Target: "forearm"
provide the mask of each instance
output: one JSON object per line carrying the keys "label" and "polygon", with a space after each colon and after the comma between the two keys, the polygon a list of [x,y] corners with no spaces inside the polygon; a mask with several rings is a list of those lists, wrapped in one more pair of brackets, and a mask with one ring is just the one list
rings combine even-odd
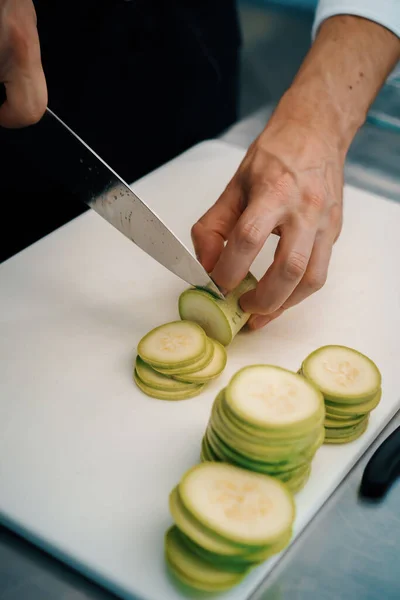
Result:
{"label": "forearm", "polygon": [[290,88],[283,97],[276,112],[276,116],[297,120],[330,137],[332,143],[337,145],[341,153],[345,154],[358,129],[364,122],[369,108],[386,79],[400,58],[400,39],[386,28],[366,19],[348,15],[331,17],[323,23],[310,50]]}

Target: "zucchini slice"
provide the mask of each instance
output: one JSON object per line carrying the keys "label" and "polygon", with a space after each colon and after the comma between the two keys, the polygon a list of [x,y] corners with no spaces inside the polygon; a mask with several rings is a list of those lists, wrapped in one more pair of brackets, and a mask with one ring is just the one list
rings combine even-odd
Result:
{"label": "zucchini slice", "polygon": [[337,345],[327,345],[312,352],[303,362],[301,367],[304,377],[312,382],[320,389],[326,400],[350,405],[367,402],[376,396],[381,386],[381,374],[378,368],[372,360],[360,352],[349,347]]}
{"label": "zucchini slice", "polygon": [[357,418],[352,418],[343,420],[339,420],[334,417],[326,417],[324,424],[325,428],[331,429],[340,428],[346,429],[354,426],[358,424],[363,421],[366,415],[362,415]]}
{"label": "zucchini slice", "polygon": [[206,336],[202,328],[195,323],[184,321],[176,321],[159,326],[152,330],[141,339],[138,345],[138,353],[143,361],[155,367],[167,368],[168,367],[185,367],[199,360],[205,355],[207,346],[206,341]]}
{"label": "zucchini slice", "polygon": [[279,540],[283,534],[291,529],[295,516],[295,506],[293,498],[287,487],[275,478],[248,471],[239,467],[223,463],[205,462],[191,468],[184,476],[179,485],[179,495],[184,506],[199,522],[219,535],[235,543],[243,544],[249,547],[271,544]]}
{"label": "zucchini slice", "polygon": [[225,400],[231,411],[237,418],[251,425],[268,430],[284,430],[296,433],[312,432],[325,412],[323,396],[317,388],[295,372],[280,367],[268,365],[253,365],[241,369],[232,377],[225,391]]}
{"label": "zucchini slice", "polygon": [[243,548],[224,539],[202,525],[187,511],[180,498],[178,486],[171,491],[169,498],[169,508],[173,519],[178,528],[189,538],[202,547],[209,551],[217,554],[221,556],[242,556],[245,552]]}
{"label": "zucchini slice", "polygon": [[210,293],[202,289],[190,288],[184,291],[179,298],[179,312],[181,319],[198,323],[204,330],[208,336],[218,341],[225,346],[229,345],[237,334],[247,322],[251,315],[243,311],[240,306],[240,297],[245,293],[256,287],[258,281],[250,272],[232,292],[228,293],[224,300],[217,298]]}
{"label": "zucchini slice", "polygon": [[325,444],[343,444],[352,442],[359,438],[367,430],[369,419],[367,416],[356,428],[346,428],[344,431],[340,432],[337,430],[334,431],[329,429],[326,430]]}
{"label": "zucchini slice", "polygon": [[348,417],[353,416],[367,414],[376,408],[380,402],[382,395],[382,390],[380,389],[376,395],[372,399],[365,402],[360,403],[352,405],[335,403],[325,400],[326,413],[333,415]]}
{"label": "zucchini slice", "polygon": [[185,546],[176,527],[172,526],[167,532],[165,538],[165,552],[168,564],[172,567],[174,574],[186,584],[197,589],[207,591],[220,591],[231,588],[242,580],[248,569],[241,573],[236,573],[225,570],[221,567],[217,567],[193,553]]}
{"label": "zucchini slice", "polygon": [[274,555],[280,552],[287,547],[290,542],[292,535],[292,530],[285,534],[281,539],[274,544],[266,546],[262,550],[249,552],[241,556],[234,556],[226,557],[206,550],[194,542],[180,531],[180,536],[183,542],[192,552],[205,560],[214,564],[235,572],[240,572],[247,569],[253,565],[259,564]]}
{"label": "zucchini slice", "polygon": [[224,346],[217,341],[209,338],[214,347],[212,359],[208,365],[197,371],[187,374],[183,373],[173,376],[177,381],[193,383],[206,383],[214,379],[220,375],[225,368],[227,361],[227,353]]}
{"label": "zucchini slice", "polygon": [[188,391],[196,389],[197,386],[194,384],[177,381],[167,376],[160,374],[149,365],[144,362],[139,356],[137,356],[135,366],[136,372],[141,381],[148,386],[156,390],[167,391]]}
{"label": "zucchini slice", "polygon": [[174,401],[183,400],[195,397],[201,392],[204,387],[204,384],[197,385],[190,389],[186,390],[162,390],[151,387],[142,381],[135,369],[134,376],[134,380],[139,389],[148,396],[157,399]]}
{"label": "zucchini slice", "polygon": [[189,374],[194,373],[204,368],[210,364],[213,358],[214,352],[214,345],[211,339],[207,337],[206,340],[206,351],[204,355],[198,360],[185,367],[181,366],[173,366],[168,368],[154,367],[160,373],[171,377],[177,375]]}

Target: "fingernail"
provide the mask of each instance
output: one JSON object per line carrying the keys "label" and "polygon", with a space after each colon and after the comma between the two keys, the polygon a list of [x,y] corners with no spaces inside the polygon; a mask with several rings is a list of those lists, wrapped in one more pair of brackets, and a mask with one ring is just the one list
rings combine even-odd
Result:
{"label": "fingernail", "polygon": [[248,325],[250,329],[258,329],[263,327],[270,322],[272,316],[268,315],[255,315],[257,316],[252,316],[249,320]]}

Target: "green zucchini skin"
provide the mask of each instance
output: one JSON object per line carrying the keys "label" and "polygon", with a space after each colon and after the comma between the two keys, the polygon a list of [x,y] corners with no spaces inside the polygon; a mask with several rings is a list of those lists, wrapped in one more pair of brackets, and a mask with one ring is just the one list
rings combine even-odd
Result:
{"label": "green zucchini skin", "polygon": [[250,272],[233,291],[227,294],[224,300],[217,298],[210,293],[202,289],[196,288],[190,288],[186,290],[180,295],[178,304],[180,319],[196,322],[202,327],[208,336],[219,341],[223,346],[228,346],[239,332],[245,325],[250,317],[250,313],[245,313],[240,306],[240,299],[242,295],[256,287],[258,281]]}

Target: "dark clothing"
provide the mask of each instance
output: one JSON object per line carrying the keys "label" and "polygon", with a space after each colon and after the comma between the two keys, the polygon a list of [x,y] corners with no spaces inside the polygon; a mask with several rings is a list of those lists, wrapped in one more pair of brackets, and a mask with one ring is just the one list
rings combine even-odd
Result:
{"label": "dark clothing", "polygon": [[[131,182],[172,158],[199,141],[216,136],[236,120],[240,34],[235,0],[34,0],[37,13],[43,64],[49,92],[49,106],[112,167],[127,181]],[[0,151],[8,156],[0,162],[1,202],[9,215],[5,220],[3,212],[0,222],[0,261],[87,209],[69,197],[67,181],[64,187],[51,180],[51,174],[38,172],[8,141],[9,131],[5,140],[0,129]],[[13,231],[11,225],[23,211],[24,215],[23,229]],[[5,243],[5,231],[13,236],[11,243]]]}

